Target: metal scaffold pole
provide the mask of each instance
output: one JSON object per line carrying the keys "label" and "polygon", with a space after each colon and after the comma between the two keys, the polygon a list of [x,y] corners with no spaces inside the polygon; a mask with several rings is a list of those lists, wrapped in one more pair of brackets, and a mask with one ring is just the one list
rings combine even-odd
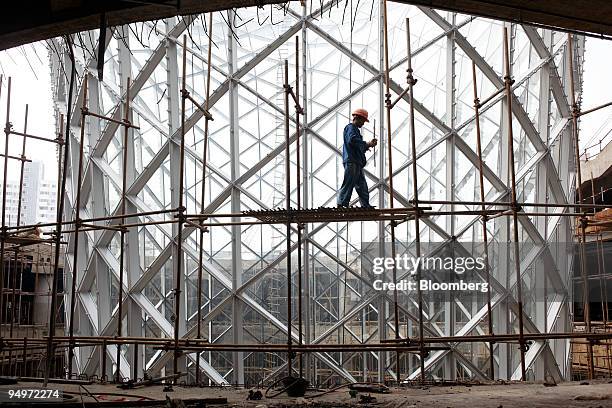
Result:
{"label": "metal scaffold pole", "polygon": [[[302,210],[301,199],[301,165],[300,142],[300,120],[299,93],[300,85],[299,80],[300,76],[299,51],[299,37],[295,36],[295,80],[296,80],[294,97],[295,101],[296,143],[296,178],[297,210]],[[298,329],[298,344],[303,345],[303,323],[302,298],[303,294],[302,261],[302,236],[303,224],[297,224],[297,273],[298,283],[297,287],[298,295],[298,309],[297,313]],[[299,377],[303,379],[303,357],[300,353],[298,362],[299,366]]]}
{"label": "metal scaffold pole", "polygon": [[506,102],[507,105],[506,110],[508,126],[508,164],[510,171],[511,193],[511,209],[513,228],[513,240],[512,238],[515,271],[516,275],[517,295],[517,299],[518,309],[517,314],[519,329],[519,344],[521,371],[521,380],[526,381],[526,367],[525,363],[526,343],[524,339],[523,307],[522,294],[522,281],[520,263],[519,238],[518,229],[518,213],[520,209],[517,204],[516,183],[514,151],[513,134],[513,127],[512,100],[513,92],[511,87],[513,82],[510,70],[510,58],[507,27],[504,27],[504,70],[505,74],[504,78]]}
{"label": "metal scaffold pole", "polygon": [[24,134],[22,144],[22,149],[20,159],[21,162],[20,165],[19,188],[18,197],[17,218],[16,225],[21,225],[21,218],[22,206],[21,206],[23,195],[24,169],[25,164],[26,160],[25,153],[26,155],[26,145],[27,137],[24,135],[27,134],[28,114],[29,106],[27,103],[25,106],[24,129]]}
{"label": "metal scaffold pole", "polygon": [[[484,203],[486,198],[484,188],[484,180],[483,161],[480,122],[480,101],[478,97],[476,69],[476,64],[472,61],[472,73],[475,115],[476,137],[478,161],[480,199]],[[486,282],[488,287],[491,288],[490,270],[488,244],[488,235],[487,224],[488,216],[486,213],[486,205],[482,203],[481,208],[482,212],[481,219],[483,239],[483,246]],[[491,290],[487,290],[487,318],[488,334],[493,336],[493,322],[491,298]],[[495,380],[494,357],[494,341],[489,341],[489,363],[490,379]]]}
{"label": "metal scaffold pole", "polygon": [[[300,65],[302,77],[301,83],[302,91],[302,101],[301,101],[303,121],[302,126],[302,150],[300,171],[302,175],[300,194],[300,205],[303,201],[305,207],[308,207],[310,197],[309,192],[310,158],[309,151],[310,145],[308,137],[308,131],[306,126],[308,122],[307,112],[308,106],[308,69],[307,58],[308,32],[306,23],[307,9],[307,4],[303,1],[302,8],[302,24],[300,33],[301,37],[301,43],[300,54],[295,57],[298,62],[301,57],[302,64]],[[302,319],[302,339],[300,344],[310,344],[311,338],[311,327],[310,268],[310,244],[306,238],[302,245],[302,262],[300,265],[300,275],[303,282],[300,318]],[[307,379],[311,381],[311,355],[308,353],[304,353],[301,357],[301,362],[305,367],[304,374]],[[310,229],[308,224],[304,224],[300,230],[301,236],[309,236]],[[299,93],[298,89],[295,93]]]}
{"label": "metal scaffold pole", "polygon": [[[23,197],[24,175],[24,167],[27,160],[25,154],[26,154],[27,128],[28,120],[29,106],[27,103],[25,106],[24,122],[24,126],[21,155],[13,159],[20,160],[19,183],[18,189],[17,210],[16,225],[20,225],[21,223]],[[20,293],[18,303],[16,302],[17,280],[17,270],[20,269],[20,285],[23,278],[25,259],[19,257],[19,247],[15,247],[13,275],[12,284],[11,314],[10,327],[10,337],[13,337],[14,333],[15,316],[16,310],[16,305],[21,303],[22,297]],[[12,362],[12,351],[9,355],[9,362]],[[13,157],[8,156],[4,159],[6,160]],[[17,368],[17,364],[15,364],[15,372]],[[16,375],[16,372],[11,374]],[[9,375],[11,373],[9,369]]]}
{"label": "metal scaffold pole", "polygon": [[[390,81],[389,56],[388,27],[387,0],[383,0],[384,50],[385,72],[384,76],[385,84],[385,102],[387,122],[387,156],[389,187],[389,208],[394,209],[394,197],[392,151],[393,150],[392,143],[391,114],[392,105],[391,104]],[[394,333],[395,339],[400,339],[399,314],[397,289],[394,288],[393,293],[394,327]],[[396,256],[395,222],[390,222],[390,229],[391,256],[394,260]],[[396,376],[399,382],[400,376],[400,354],[396,353]],[[393,261],[392,270],[392,276],[393,282],[397,282],[397,267]]]}
{"label": "metal scaffold pole", "polygon": [[[416,79],[413,76],[410,35],[410,27],[409,20],[407,17],[406,23],[407,59],[407,74],[409,113],[411,150],[412,154],[412,174],[414,217],[416,253],[418,259],[421,255],[420,218],[420,212],[418,192],[418,181],[416,142],[415,120],[414,109],[414,99],[413,88],[416,83]],[[425,362],[426,352],[423,340],[424,332],[423,297],[420,283],[418,289],[419,328],[420,374],[422,383],[425,383]],[[420,282],[422,275],[421,267],[417,267],[417,282]]]}
{"label": "metal scaffold pole", "polygon": [[[177,214],[178,224],[178,229],[176,241],[176,268],[174,276],[174,282],[175,286],[173,291],[174,297],[174,328],[173,371],[175,376],[179,375],[179,358],[182,352],[179,348],[180,330],[180,315],[182,266],[183,248],[183,227],[185,220],[184,214],[186,210],[183,204],[184,186],[185,132],[186,101],[189,96],[186,86],[187,35],[183,35],[182,75],[181,100],[181,119],[179,171],[178,202]],[[178,377],[175,377],[174,382],[178,382]]]}
{"label": "metal scaffold pole", "polygon": [[7,177],[8,173],[8,161],[9,141],[12,125],[10,121],[11,84],[13,78],[9,77],[8,79],[6,111],[5,138],[5,143],[3,169],[3,180],[2,203],[2,229],[0,237],[0,336],[3,336],[2,325],[8,313],[5,312],[4,295],[4,284],[6,272],[5,269],[5,248],[7,235],[6,216]]}
{"label": "metal scaffold pole", "polygon": [[[291,237],[292,219],[296,210],[291,207],[291,170],[290,149],[291,145],[290,136],[290,116],[289,99],[290,95],[295,104],[296,126],[296,138],[297,160],[296,164],[297,180],[297,213],[301,211],[300,170],[300,153],[299,149],[300,123],[299,117],[304,113],[299,101],[299,40],[297,36],[295,48],[296,54],[296,91],[289,85],[289,71],[288,60],[284,60],[284,109],[285,147],[285,195],[287,220],[286,225],[287,277],[287,343],[288,351],[287,355],[288,377],[292,377],[292,365],[294,357],[292,331],[293,299],[292,288],[293,284],[291,254],[292,250]],[[303,345],[301,306],[302,300],[301,262],[302,258],[301,249],[301,234],[302,224],[297,222],[298,280],[298,344]],[[298,360],[300,378],[303,374],[302,360],[301,354]]]}
{"label": "metal scaffold pole", "polygon": [[[287,288],[287,364],[287,377],[292,377],[292,372],[293,355],[292,346],[293,342],[292,337],[292,273],[291,250],[291,224],[288,220],[286,224],[286,267],[287,278],[286,282]],[[291,213],[291,204],[290,155],[289,102],[289,90],[288,61],[284,60],[284,105],[285,153],[285,192],[286,210],[289,217]]]}

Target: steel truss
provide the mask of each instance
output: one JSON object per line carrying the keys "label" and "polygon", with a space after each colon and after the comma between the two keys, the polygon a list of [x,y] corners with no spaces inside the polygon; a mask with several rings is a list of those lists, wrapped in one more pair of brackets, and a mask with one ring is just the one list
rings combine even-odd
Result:
{"label": "steel truss", "polygon": [[[65,311],[75,311],[68,323],[75,330],[56,344],[69,347],[72,373],[122,379],[187,372],[187,382],[253,384],[285,372],[293,351],[300,353],[299,366],[305,377],[318,384],[360,380],[397,381],[418,378],[422,371],[433,378],[561,379],[569,376],[570,277],[575,175],[569,84],[580,94],[583,37],[573,37],[573,65],[568,64],[568,36],[547,30],[391,3],[373,2],[346,9],[330,1],[321,8],[308,2],[273,11],[265,23],[256,8],[214,13],[210,24],[202,16],[107,29],[103,44],[81,42],[72,63],[64,43],[57,39],[51,61],[57,117],[67,113],[70,71],[77,73],[70,127],[64,218],[67,222],[66,283]],[[527,241],[513,255],[489,254],[492,297],[439,303],[412,295],[379,292],[358,265],[361,242],[389,242],[390,234],[406,245],[418,240],[443,246],[458,242],[482,242],[482,216],[490,242]],[[280,225],[245,221],[241,211],[271,209],[286,198],[288,208],[334,206],[341,165],[341,131],[355,106],[365,106],[376,120],[375,134],[384,135],[365,169],[377,207],[412,210],[421,227],[410,221],[328,221]],[[297,72],[288,81],[302,115],[292,116],[282,81],[285,59]],[[411,24],[411,65],[418,82],[405,91],[406,17]],[[477,106],[483,144],[477,150],[472,65],[482,103]],[[508,30],[508,68],[503,67],[503,28]],[[103,80],[96,73],[96,55],[104,55]],[[284,266],[291,251],[293,270],[287,281]],[[535,288],[550,288],[552,295],[536,299]],[[387,88],[395,105],[385,118]],[[299,179],[286,197],[286,178]],[[523,283],[518,296],[514,261]],[[514,163],[509,164],[509,146],[514,146]],[[396,345],[409,337],[420,343]],[[385,50],[391,75],[385,77]],[[517,203],[533,203],[519,211]],[[414,123],[407,121],[412,108]]]}

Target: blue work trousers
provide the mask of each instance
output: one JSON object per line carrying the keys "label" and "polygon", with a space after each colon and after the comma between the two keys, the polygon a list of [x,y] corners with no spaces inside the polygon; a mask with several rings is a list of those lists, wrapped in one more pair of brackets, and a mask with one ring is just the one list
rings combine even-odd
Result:
{"label": "blue work trousers", "polygon": [[337,205],[348,206],[350,202],[353,188],[356,190],[362,207],[370,207],[369,200],[369,193],[363,169],[363,167],[353,162],[344,163],[344,177],[342,185],[338,194]]}

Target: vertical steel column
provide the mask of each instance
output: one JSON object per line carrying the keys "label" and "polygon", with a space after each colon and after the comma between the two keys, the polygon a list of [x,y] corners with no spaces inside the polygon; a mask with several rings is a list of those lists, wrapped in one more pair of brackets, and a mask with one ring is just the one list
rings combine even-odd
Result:
{"label": "vertical steel column", "polygon": [[[120,212],[122,216],[126,215],[126,204],[127,198],[126,194],[127,186],[127,176],[128,172],[127,168],[128,158],[129,116],[130,102],[130,78],[127,78],[126,95],[124,118],[125,123],[123,126],[123,151],[122,162],[123,166],[121,199]],[[117,324],[117,337],[122,338],[123,304],[123,285],[124,281],[125,257],[125,238],[126,228],[121,227],[120,234],[120,248],[119,271],[118,307]],[[121,344],[117,344],[116,355],[116,362],[117,366],[116,375],[116,383],[122,382],[120,369],[121,363]],[[137,373],[134,377],[134,381],[137,381]],[[123,224],[126,219],[122,219]]]}
{"label": "vertical steel column", "polygon": [[[552,61],[542,66],[538,77],[539,83],[538,117],[537,124],[537,131],[545,147],[550,149],[550,113],[552,100],[551,83],[551,67]],[[544,289],[544,296],[540,302],[536,297],[535,322],[541,332],[547,333],[549,325],[548,313],[549,305],[547,299],[549,280],[546,267],[540,263],[535,272],[536,277],[535,287]],[[536,165],[536,190],[535,201],[539,203],[547,203],[549,199],[548,185],[550,152],[547,152],[547,158]],[[536,360],[534,370],[536,378],[545,378],[550,367],[548,358],[541,358]],[[548,225],[550,220],[549,216],[538,216],[534,221],[539,234],[548,241]],[[543,30],[541,39],[547,50],[551,49],[552,39],[551,31]],[[549,341],[545,341],[544,347],[549,348],[554,355],[554,349]],[[547,208],[543,207],[537,211],[548,212]]]}
{"label": "vertical steel column", "polygon": [[81,225],[80,213],[81,201],[81,190],[83,171],[84,142],[86,119],[88,111],[87,104],[87,90],[88,85],[87,74],[85,74],[82,84],[83,88],[83,101],[81,109],[80,137],[79,142],[79,151],[77,173],[75,209],[74,238],[74,249],[72,275],[70,301],[69,333],[68,372],[68,378],[71,378],[72,374],[74,351],[75,346],[74,341],[74,319],[76,298],[78,258],[79,250],[79,233]]}
{"label": "vertical steel column", "polygon": [[[445,177],[445,199],[449,202],[448,206],[448,210],[452,212],[455,210],[455,142],[456,132],[455,128],[457,111],[456,92],[456,20],[457,13],[449,12],[450,22],[452,28],[446,36],[446,68],[445,72],[446,80],[446,109],[445,122],[452,133],[445,143],[445,147],[446,153],[444,158],[446,166]],[[450,337],[454,334],[455,324],[455,303],[452,298],[452,292],[447,292],[448,300],[444,306],[445,310],[445,330]],[[445,362],[445,376],[452,381],[456,379],[456,357],[455,353],[449,353]],[[456,217],[452,213],[447,216],[446,223],[446,231],[450,237],[456,237]],[[431,301],[430,308],[432,315],[435,311]],[[431,173],[435,172],[432,167]],[[436,162],[431,164],[435,166]],[[451,245],[455,245],[454,241]]]}
{"label": "vertical steel column", "polygon": [[[109,272],[110,268],[101,258],[99,249],[107,248],[106,244],[99,241],[100,237],[108,232],[104,230],[97,230],[93,232],[94,238],[88,262],[88,269],[89,273],[95,274],[95,281],[97,292],[97,318],[95,322],[98,328],[106,327],[107,323],[111,320],[111,287],[110,282],[112,278]],[[93,186],[101,186],[90,190],[89,198],[90,217],[103,217],[107,215],[104,196],[107,182],[101,169],[93,165],[88,167],[89,178],[84,181]],[[92,359],[85,364],[80,374],[93,375],[97,369],[101,378],[108,373],[101,373],[102,364],[100,362],[102,358],[108,358],[107,350],[99,344],[98,350],[91,353]],[[100,106],[100,91],[97,77],[89,76],[88,94],[89,94],[88,108],[91,113],[103,115]],[[89,122],[88,131],[88,146],[90,151],[95,148],[96,143],[100,140],[101,131],[103,120],[94,120]],[[123,88],[123,65],[120,61],[120,76]],[[119,55],[121,56],[122,40],[119,44]],[[97,358],[97,368],[94,362]],[[115,377],[111,374],[112,381]],[[107,376],[104,381],[108,380]]]}
{"label": "vertical steel column", "polygon": [[[236,16],[234,10],[228,10],[228,21],[231,25],[228,29],[228,39],[229,113],[230,147],[230,174],[233,184],[240,176],[240,142],[239,109],[239,92],[238,83],[234,80],[233,76],[237,70],[237,43],[233,26]],[[242,301],[236,294],[242,283],[242,227],[238,223],[231,226],[232,258],[232,339],[237,344],[241,344],[243,340],[243,324]],[[234,383],[239,384],[244,384],[244,353],[240,351],[232,352],[233,375]],[[239,213],[241,209],[241,190],[234,184],[231,191],[231,208],[233,213]],[[237,217],[233,217],[231,221],[236,223],[241,220]]]}
{"label": "vertical steel column", "polygon": [[[407,17],[406,23],[407,59],[407,73],[409,114],[412,160],[413,194],[414,206],[415,235],[416,255],[418,259],[421,255],[420,224],[418,189],[417,166],[416,139],[415,131],[414,104],[413,88],[416,82],[413,76],[410,35],[410,27],[409,20]],[[422,291],[420,288],[421,272],[421,268],[417,266],[418,297],[419,319],[419,346],[421,382],[425,383],[425,359],[426,353],[423,338],[424,332]]]}
{"label": "vertical steel column", "polygon": [[[568,63],[570,84],[570,95],[572,106],[572,136],[574,148],[577,182],[576,188],[578,193],[578,198],[579,204],[583,204],[582,183],[578,133],[578,118],[580,111],[576,100],[574,74],[573,47],[573,41],[572,34],[568,32],[567,48],[568,46]],[[587,219],[586,213],[579,217],[580,227],[580,237],[579,241],[580,261],[581,277],[583,284],[583,296],[585,328],[587,334],[591,333],[590,304],[590,298],[589,287],[586,268],[586,255],[585,250]],[[587,362],[589,375],[589,379],[594,379],[594,371],[593,348],[592,342],[588,339],[587,346]],[[587,209],[582,209],[583,214]]]}
{"label": "vertical steel column", "polygon": [[[483,162],[481,138],[480,119],[480,101],[478,97],[476,70],[476,64],[472,60],[472,68],[473,88],[475,116],[476,136],[479,174],[479,182],[480,198],[483,203],[481,206],[482,214],[481,218],[482,222],[482,229],[484,250],[485,274],[487,285],[489,289],[487,292],[487,311],[488,335],[493,335],[493,321],[491,300],[490,269],[489,263],[488,240],[487,220],[485,200]],[[490,379],[495,380],[494,362],[494,342],[490,340],[489,345],[490,355],[489,361]]]}
{"label": "vertical steel column", "polygon": [[521,380],[526,381],[526,371],[525,360],[526,344],[524,338],[523,309],[522,296],[522,281],[520,267],[520,260],[518,226],[518,211],[520,210],[517,203],[516,190],[516,180],[514,160],[512,120],[512,98],[513,92],[511,87],[513,82],[511,78],[510,69],[510,60],[507,27],[504,27],[504,52],[505,74],[504,79],[507,109],[508,133],[508,157],[511,180],[511,205],[513,228],[513,247],[515,270],[516,274],[519,333],[519,345],[521,365]]}
{"label": "vertical steel column", "polygon": [[[198,265],[197,274],[197,338],[201,339],[201,320],[202,297],[203,251],[204,229],[200,227],[199,232]],[[200,213],[204,215],[205,207],[205,195],[207,156],[209,125],[209,117],[205,114],[202,166],[201,199]],[[207,112],[209,107],[211,75],[211,61],[212,39],[212,23],[213,13],[209,12],[208,33],[207,67],[206,82],[206,89],[205,91],[206,97],[204,106]],[[196,384],[200,384],[200,360],[201,352],[199,349],[196,354],[195,379]],[[201,223],[205,220],[202,217]]]}
{"label": "vertical steel column", "polygon": [[[122,219],[124,224],[138,223],[138,217],[133,215],[139,210],[130,200],[133,195],[129,189],[136,179],[136,147],[135,140],[137,136],[129,123],[134,120],[134,109],[130,106],[135,96],[131,88],[138,85],[129,80],[132,76],[132,55],[130,37],[125,35],[126,38],[118,42],[118,52],[117,59],[119,63],[119,89],[127,98],[129,105],[124,116],[128,126],[124,125],[127,133],[125,159],[123,166],[126,179],[125,207],[123,211],[126,216]],[[132,284],[137,281],[140,276],[140,267],[138,227],[129,227],[124,230],[124,247],[123,281],[126,290],[131,291]],[[123,334],[132,337],[140,337],[144,336],[142,320],[142,314],[140,306],[129,296],[122,298],[123,313],[119,317],[120,321],[124,321]],[[136,344],[125,344],[123,353],[124,361],[120,364],[124,365],[127,361],[132,370],[132,377],[136,379],[141,377],[144,373],[144,366],[142,362],[146,347],[140,347]],[[96,101],[92,101],[94,89],[90,88],[90,110]],[[120,372],[125,376],[129,376],[129,370],[127,366]],[[106,263],[103,261],[95,266],[105,269]],[[93,177],[98,177],[97,171],[92,171],[92,184],[94,181]],[[130,31],[129,26],[125,26],[121,29],[126,33]]]}
{"label": "vertical steel column", "polygon": [[[166,41],[166,76],[167,80],[168,132],[169,157],[170,163],[169,184],[171,208],[178,208],[179,194],[176,188],[179,183],[179,175],[182,171],[179,167],[180,157],[179,149],[171,139],[173,134],[180,130],[181,126],[180,91],[180,87],[178,81],[179,76],[178,51],[178,41]],[[166,282],[166,268],[160,268],[161,293],[165,296],[167,287]],[[170,32],[178,25],[176,18],[165,19],[166,33]],[[166,202],[166,179],[162,178],[163,183],[162,196],[161,198],[162,202]],[[172,259],[177,256],[177,246],[173,241],[172,246]],[[172,224],[172,237],[178,234],[177,224]],[[160,313],[165,314],[167,310],[166,306],[166,302],[162,302]],[[173,280],[174,278],[176,263],[174,263],[172,268]],[[166,374],[165,368],[162,373]]]}

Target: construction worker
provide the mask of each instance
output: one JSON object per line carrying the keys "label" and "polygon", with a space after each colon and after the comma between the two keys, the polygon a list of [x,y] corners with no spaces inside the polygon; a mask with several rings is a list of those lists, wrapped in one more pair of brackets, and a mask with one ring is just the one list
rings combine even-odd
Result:
{"label": "construction worker", "polygon": [[352,122],[347,125],[344,129],[343,136],[343,155],[344,177],[342,185],[338,194],[337,201],[338,207],[348,207],[350,202],[353,188],[357,191],[362,208],[375,208],[369,204],[369,193],[368,188],[363,170],[366,164],[365,152],[377,145],[377,139],[373,139],[368,142],[364,141],[360,132],[360,128],[367,122],[369,122],[367,110],[360,108],[352,111]]}

